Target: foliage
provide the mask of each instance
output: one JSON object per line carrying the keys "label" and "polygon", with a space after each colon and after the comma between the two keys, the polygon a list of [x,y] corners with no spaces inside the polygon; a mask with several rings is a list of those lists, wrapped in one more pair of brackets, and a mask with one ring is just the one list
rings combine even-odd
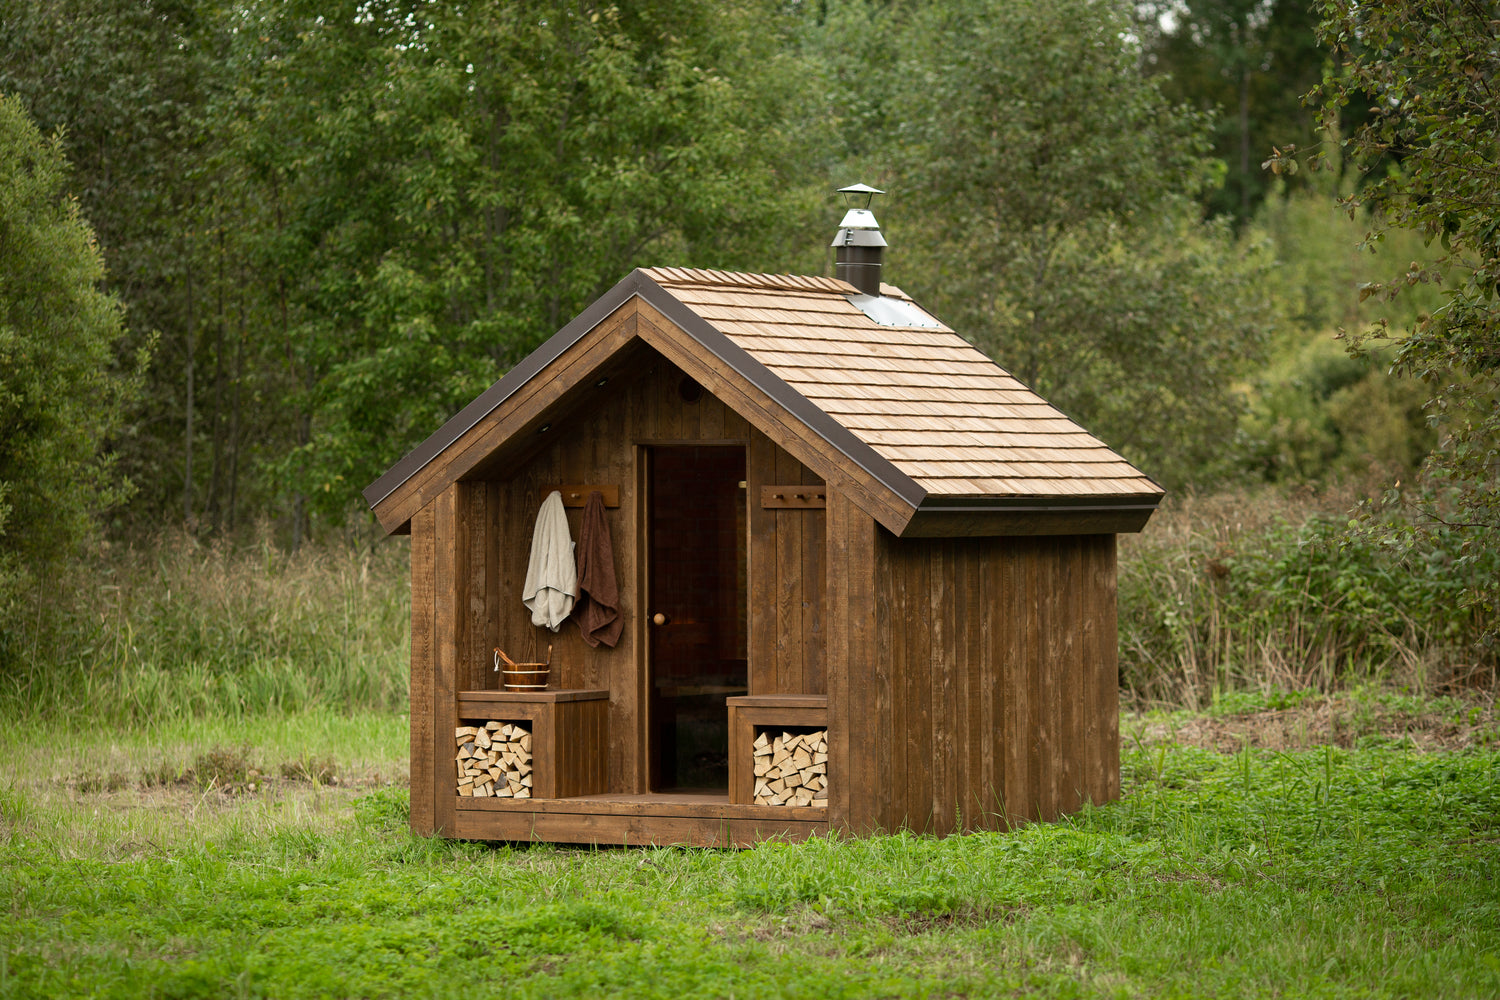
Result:
{"label": "foliage", "polygon": [[407,704],[409,602],[405,547],[392,542],[371,552],[333,542],[283,554],[264,533],[257,544],[239,549],[223,541],[207,545],[184,533],[157,538],[151,548],[115,550],[104,560],[59,569],[54,588],[28,595],[12,638],[29,655],[0,674],[0,707],[14,719],[84,717],[99,721],[153,723],[220,715],[235,717],[303,711],[310,708],[399,710]]}
{"label": "foliage", "polygon": [[[1410,495],[1391,494],[1390,502],[1410,504],[1418,517],[1397,521],[1406,533],[1424,526],[1447,526],[1458,530],[1478,561],[1500,546],[1500,483],[1496,477],[1500,432],[1500,311],[1495,296],[1500,279],[1500,119],[1495,114],[1494,82],[1500,72],[1500,52],[1496,51],[1493,4],[1475,1],[1405,0],[1386,4],[1321,3],[1320,38],[1342,62],[1342,70],[1315,89],[1312,96],[1322,102],[1325,127],[1335,136],[1345,107],[1368,99],[1371,116],[1343,140],[1343,157],[1369,173],[1368,183],[1344,199],[1351,211],[1363,207],[1377,211],[1373,241],[1381,238],[1384,225],[1414,229],[1441,246],[1445,255],[1429,265],[1415,260],[1400,276],[1365,287],[1365,295],[1391,296],[1433,280],[1446,285],[1447,302],[1396,336],[1384,321],[1353,342],[1357,350],[1371,338],[1393,340],[1395,368],[1427,384],[1429,414],[1441,431],[1444,446],[1431,457],[1428,484]],[[1493,623],[1500,593],[1493,576],[1468,588],[1461,599]],[[1292,171],[1297,162],[1289,151],[1266,162],[1274,171]]]}
{"label": "foliage", "polygon": [[1274,354],[1271,362],[1255,380],[1249,409],[1240,423],[1240,462],[1260,480],[1284,484],[1320,484],[1343,478],[1365,478],[1373,466],[1397,480],[1413,473],[1437,441],[1426,420],[1420,386],[1387,375],[1388,355],[1377,352],[1353,358],[1332,338],[1325,334],[1296,340]]}
{"label": "foliage", "polygon": [[38,4],[0,0],[0,89],[19,94],[46,129],[62,128],[80,167],[74,189],[97,220],[134,340],[159,332],[163,346],[122,449],[122,464],[144,487],[122,530],[156,525],[165,514],[197,531],[232,531],[273,515],[299,544],[315,513],[335,524],[355,505],[359,488],[635,264],[682,263],[773,268],[821,249],[786,236],[806,216],[801,171],[826,144],[807,104],[814,89],[789,37],[797,15],[773,1],[451,5],[271,0],[229,6],[196,0],[51,0]]}
{"label": "foliage", "polygon": [[1280,189],[1262,206],[1246,234],[1270,241],[1278,262],[1266,275],[1267,289],[1284,319],[1282,332],[1272,341],[1267,361],[1246,384],[1248,408],[1241,422],[1236,463],[1254,480],[1293,486],[1365,480],[1377,468],[1386,482],[1411,479],[1438,440],[1423,406],[1426,396],[1419,383],[1391,372],[1392,348],[1376,349],[1361,357],[1350,356],[1340,345],[1336,330],[1381,320],[1395,324],[1416,322],[1443,302],[1436,285],[1421,285],[1395,300],[1361,299],[1360,289],[1383,274],[1394,260],[1428,259],[1420,235],[1407,230],[1388,229],[1379,245],[1357,246],[1367,227],[1334,206],[1336,193],[1353,187],[1330,170],[1304,174],[1308,181],[1301,189]]}
{"label": "foliage", "polygon": [[1468,548],[1460,531],[1440,530],[1405,536],[1412,544],[1398,548],[1372,532],[1349,533],[1349,519],[1327,513],[1351,506],[1348,492],[1295,504],[1265,492],[1227,494],[1202,500],[1189,499],[1160,512],[1142,536],[1125,540],[1120,561],[1119,618],[1122,687],[1133,697],[1194,706],[1208,703],[1215,692],[1273,687],[1331,689],[1371,678],[1422,690],[1494,680],[1495,660],[1474,655],[1475,640],[1496,623],[1462,600],[1463,594],[1500,573],[1500,554]]}
{"label": "foliage", "polygon": [[[1060,823],[938,840],[905,835],[762,846],[743,852],[653,848],[606,850],[428,841],[401,830],[402,794],[387,788],[347,805],[260,810],[256,795],[201,809],[198,795],[168,810],[179,821],[159,834],[90,839],[95,796],[54,795],[28,783],[0,795],[0,890],[11,905],[0,972],[8,996],[181,996],[407,996],[504,991],[510,996],[1193,996],[1478,996],[1500,987],[1492,929],[1499,902],[1493,849],[1500,798],[1497,752],[1423,754],[1388,749],[1223,755],[1167,745],[1141,745],[1124,754],[1125,798]],[[159,810],[105,810],[101,822],[145,827]]]}
{"label": "foliage", "polygon": [[116,440],[119,468],[138,488],[131,504],[114,515],[123,521],[156,525],[169,510],[192,522],[202,515],[215,527],[247,499],[240,450],[271,437],[257,407],[241,404],[258,389],[255,343],[237,343],[233,332],[246,314],[245,297],[232,286],[244,277],[233,255],[233,237],[248,215],[213,150],[216,111],[208,106],[230,69],[215,32],[218,5],[202,0],[0,0],[0,91],[18,96],[44,132],[58,131],[73,168],[68,185],[97,233],[107,272],[107,287],[124,305],[125,353],[157,339],[161,342],[128,417],[128,431]]}
{"label": "foliage", "polygon": [[1308,143],[1315,138],[1315,112],[1302,104],[1299,97],[1321,79],[1325,54],[1319,51],[1315,38],[1316,14],[1310,6],[1299,0],[1153,0],[1136,5],[1137,28],[1141,32],[1145,65],[1169,98],[1205,111],[1218,111],[1213,120],[1214,153],[1223,166],[1224,182],[1206,189],[1201,196],[1210,214],[1231,216],[1239,228],[1247,224],[1273,189],[1259,166],[1262,152],[1272,144]]}
{"label": "foliage", "polygon": [[901,180],[924,224],[904,265],[919,276],[907,284],[953,325],[1042,395],[1171,486],[1212,478],[1214,462],[1239,413],[1233,381],[1260,356],[1273,317],[1259,287],[1267,260],[1257,248],[1236,249],[1226,228],[1199,222],[1190,200],[1208,180],[1203,117],[1168,103],[1156,84],[1141,77],[1119,8],[1090,2],[1002,4],[971,0],[925,7],[913,32],[899,104],[903,153]]}
{"label": "foliage", "polygon": [[[686,0],[668,5],[528,4],[425,8],[417,21],[403,5],[361,4],[330,17],[324,4],[266,3],[242,12],[243,125],[234,138],[235,154],[277,210],[255,250],[285,305],[280,321],[298,419],[295,446],[276,466],[278,476],[328,518],[340,518],[357,490],[637,264],[689,253],[697,264],[732,264],[775,237],[790,156],[767,128],[794,93],[795,69],[766,49],[765,5],[750,3],[718,9]],[[771,64],[752,73],[747,67],[759,56]]]}
{"label": "foliage", "polygon": [[[59,137],[44,138],[16,98],[0,96],[0,337],[0,613],[10,617],[17,594],[94,536],[94,514],[126,498],[130,487],[116,477],[106,445],[118,428],[133,382],[114,368],[114,348],[122,333],[119,303],[97,288],[104,276],[99,251],[75,201],[64,194],[66,164]],[[8,627],[0,637],[0,664],[11,654]]]}

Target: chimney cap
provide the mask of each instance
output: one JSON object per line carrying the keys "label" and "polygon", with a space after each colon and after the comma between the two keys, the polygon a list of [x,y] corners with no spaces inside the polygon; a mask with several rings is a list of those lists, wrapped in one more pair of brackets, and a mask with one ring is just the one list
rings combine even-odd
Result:
{"label": "chimney cap", "polygon": [[838,190],[845,199],[847,210],[832,245],[836,249],[835,262],[835,276],[848,282],[864,295],[879,298],[881,294],[880,280],[883,251],[887,244],[873,213],[868,209],[874,196],[885,192],[864,184],[854,184]]}
{"label": "chimney cap", "polygon": [[[870,215],[870,222],[873,223],[873,217],[868,211],[875,195],[883,194],[886,192],[861,183],[857,183],[838,189],[838,193],[844,196],[846,206],[851,210],[851,215],[856,211],[861,211],[866,215]],[[873,226],[866,225],[862,228],[873,228]],[[844,226],[850,225],[846,218]]]}

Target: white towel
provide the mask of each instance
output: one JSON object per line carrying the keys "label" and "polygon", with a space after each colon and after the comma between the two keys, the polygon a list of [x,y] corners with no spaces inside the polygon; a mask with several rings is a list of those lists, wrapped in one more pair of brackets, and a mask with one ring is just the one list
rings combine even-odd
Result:
{"label": "white towel", "polygon": [[556,633],[571,611],[577,594],[576,565],[573,552],[573,545],[560,492],[554,490],[543,502],[535,524],[529,563],[523,593],[524,604],[532,611],[532,624],[546,627]]}

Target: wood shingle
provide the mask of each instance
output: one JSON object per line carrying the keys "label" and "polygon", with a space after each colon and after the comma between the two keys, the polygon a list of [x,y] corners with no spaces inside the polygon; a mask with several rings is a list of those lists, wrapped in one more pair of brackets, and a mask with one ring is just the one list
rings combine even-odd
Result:
{"label": "wood shingle", "polygon": [[[1006,497],[1160,495],[1160,487],[947,327],[932,319],[933,327],[891,327],[875,322],[849,298],[854,288],[836,280],[818,279],[812,287],[803,279],[774,275],[728,275],[718,272],[667,267],[644,272],[817,407],[830,414],[931,494]],[[917,306],[896,287],[885,284],[883,293]]]}

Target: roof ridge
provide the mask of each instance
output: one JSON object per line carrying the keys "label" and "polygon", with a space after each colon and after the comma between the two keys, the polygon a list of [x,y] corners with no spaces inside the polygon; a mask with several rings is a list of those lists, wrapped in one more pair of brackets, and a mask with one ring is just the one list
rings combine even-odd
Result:
{"label": "roof ridge", "polygon": [[670,267],[653,267],[641,269],[652,280],[665,287],[690,285],[705,286],[732,286],[780,291],[811,291],[848,294],[858,291],[852,285],[839,279],[818,276],[725,271],[713,269]]}

